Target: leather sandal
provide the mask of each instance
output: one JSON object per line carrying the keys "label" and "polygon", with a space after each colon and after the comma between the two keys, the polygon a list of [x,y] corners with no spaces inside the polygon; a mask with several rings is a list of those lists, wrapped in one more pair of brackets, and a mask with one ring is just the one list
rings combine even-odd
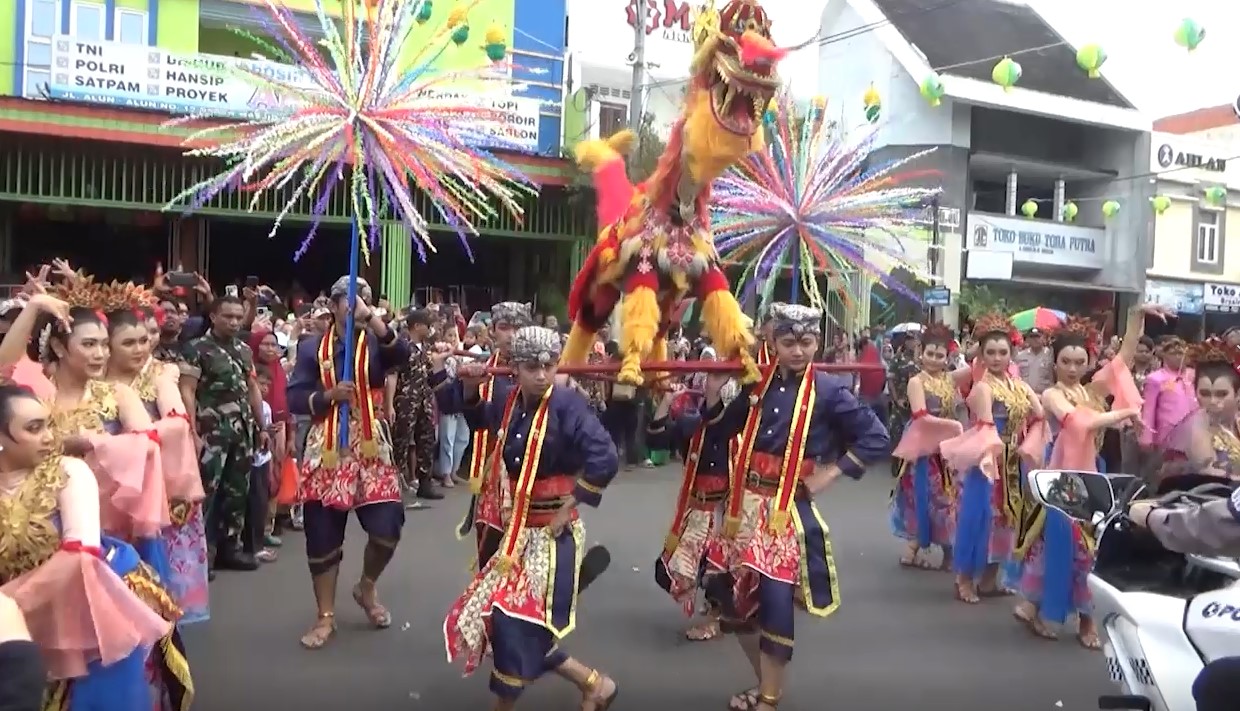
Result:
{"label": "leather sandal", "polygon": [[300,638],[301,645],[308,650],[321,650],[336,633],[335,612],[320,613],[314,627]]}
{"label": "leather sandal", "polygon": [[783,695],[771,695],[763,693],[759,693],[757,697],[757,701],[755,709],[759,708],[763,706],[773,710],[778,708],[778,705]]}
{"label": "leather sandal", "polygon": [[[618,697],[620,690],[618,685],[614,680],[595,669],[591,671],[584,685],[586,690],[581,707],[582,711],[607,711]],[[610,680],[613,688],[611,694],[605,697],[599,695],[605,680]]]}

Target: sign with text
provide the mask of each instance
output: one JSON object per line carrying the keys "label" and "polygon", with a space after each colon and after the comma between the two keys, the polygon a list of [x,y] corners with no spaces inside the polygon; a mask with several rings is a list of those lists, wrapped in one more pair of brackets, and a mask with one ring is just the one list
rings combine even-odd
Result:
{"label": "sign with text", "polygon": [[966,248],[1011,253],[1015,263],[1045,265],[1094,270],[1102,269],[1106,260],[1106,230],[1063,223],[978,213],[972,213],[968,216],[966,228]]}
{"label": "sign with text", "polygon": [[[177,56],[157,48],[113,42],[85,42],[60,35],[53,40],[52,69],[48,90],[50,98],[158,111],[180,115],[196,115],[238,119],[276,118],[292,108],[292,98],[257,86],[234,74],[238,66],[287,84],[312,88],[316,85],[301,68],[272,62],[211,55]],[[536,152],[538,146],[540,105],[539,100],[461,88],[444,91],[427,98],[432,107],[436,95],[459,104],[462,97],[474,99],[479,105],[493,110],[499,119],[482,123],[489,133],[500,135],[525,151]]]}
{"label": "sign with text", "polygon": [[923,290],[923,305],[927,307],[937,307],[949,306],[951,302],[951,290],[947,287],[934,287]]}
{"label": "sign with text", "polygon": [[1204,284],[1203,304],[1206,311],[1232,313],[1240,313],[1240,285],[1208,282]]}
{"label": "sign with text", "polygon": [[1151,137],[1150,160],[1150,172],[1162,179],[1185,183],[1228,184],[1240,187],[1240,178],[1236,172],[1236,162],[1227,160],[1240,153],[1240,145],[1230,140],[1202,140],[1198,137],[1159,133],[1153,133]]}
{"label": "sign with text", "polygon": [[635,27],[637,22],[638,2],[646,2],[645,32],[649,36],[658,36],[665,40],[688,44],[692,44],[692,32],[693,14],[689,3],[685,0],[630,0],[626,9],[627,24],[631,27]]}
{"label": "sign with text", "polygon": [[1201,314],[1203,310],[1203,284],[1199,283],[1170,281],[1151,279],[1147,279],[1145,290],[1145,301],[1172,309],[1180,314],[1192,315]]}

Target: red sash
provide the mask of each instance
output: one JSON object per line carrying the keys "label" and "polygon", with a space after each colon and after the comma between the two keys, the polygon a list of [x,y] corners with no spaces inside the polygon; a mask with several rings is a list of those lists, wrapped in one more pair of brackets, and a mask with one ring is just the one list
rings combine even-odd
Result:
{"label": "red sash", "polygon": [[[481,493],[491,441],[489,428],[479,428],[472,434],[472,447],[469,474],[469,485],[472,494],[476,495]],[[483,407],[488,407],[493,393],[495,375],[487,377],[482,383],[479,390],[480,398]],[[498,365],[499,360],[498,353],[492,353],[486,364],[488,368]],[[505,410],[506,418],[514,400],[510,398]]]}
{"label": "red sash", "polygon": [[[369,334],[363,329],[359,334],[354,354],[352,380],[356,389],[350,405],[350,420],[355,412],[360,424],[362,436],[360,452],[363,457],[374,457],[378,455],[376,406],[369,385],[370,381]],[[337,450],[341,430],[344,426],[347,438],[349,422],[341,422],[339,405],[331,404],[324,425],[324,441],[321,454],[322,466],[333,467],[338,465],[340,454]],[[333,388],[337,383],[334,353],[337,332],[333,328],[321,339],[318,351],[321,378],[325,391]]]}
{"label": "red sash", "polygon": [[[510,570],[515,562],[516,548],[529,519],[529,511],[546,432],[550,399],[554,386],[547,389],[533,415],[521,464],[521,468],[514,487],[513,496],[512,515],[499,550],[497,564],[502,571]],[[497,442],[493,462],[498,463],[502,457],[503,435],[507,432],[513,411],[513,406],[519,393],[515,387],[500,426],[501,437]]]}

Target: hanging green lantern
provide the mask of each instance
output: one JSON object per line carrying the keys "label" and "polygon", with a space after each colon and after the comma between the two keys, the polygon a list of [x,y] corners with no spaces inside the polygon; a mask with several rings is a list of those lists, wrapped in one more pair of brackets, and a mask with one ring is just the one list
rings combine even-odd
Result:
{"label": "hanging green lantern", "polygon": [[504,59],[507,53],[507,35],[499,25],[494,23],[486,29],[484,44],[484,49],[488,58],[493,62],[498,62]]}
{"label": "hanging green lantern", "polygon": [[1098,44],[1088,44],[1078,49],[1076,55],[1076,60],[1079,67],[1086,72],[1090,78],[1100,78],[1100,69],[1107,59],[1107,54]]}
{"label": "hanging green lantern", "polygon": [[1105,218],[1110,219],[1117,215],[1121,211],[1121,206],[1119,202],[1112,200],[1108,200],[1102,204],[1102,212]]}
{"label": "hanging green lantern", "polygon": [[460,46],[468,41],[470,30],[468,24],[462,24],[453,31],[451,35],[451,39],[455,45]]}
{"label": "hanging green lantern", "polygon": [[945,93],[944,85],[941,78],[937,73],[933,72],[922,81],[920,87],[920,92],[923,98],[933,107],[937,107],[941,105],[941,100]]}
{"label": "hanging green lantern", "polygon": [[1195,50],[1204,39],[1206,33],[1205,28],[1190,18],[1185,18],[1179,24],[1174,34],[1175,42],[1189,51]]}
{"label": "hanging green lantern", "polygon": [[863,96],[864,115],[867,121],[872,124],[877,123],[881,115],[881,97],[872,82]]}
{"label": "hanging green lantern", "polygon": [[1061,219],[1066,222],[1072,222],[1078,214],[1079,210],[1078,206],[1073,202],[1069,201],[1062,206],[1061,213]]}
{"label": "hanging green lantern", "polygon": [[1035,217],[1038,211],[1038,203],[1032,199],[1027,199],[1021,206],[1020,210],[1023,215],[1028,218],[1032,218]]}
{"label": "hanging green lantern", "polygon": [[1171,200],[1167,196],[1160,195],[1150,198],[1151,205],[1157,215],[1162,215],[1171,205]]}
{"label": "hanging green lantern", "polygon": [[997,63],[992,70],[992,78],[993,82],[1003,87],[1004,91],[1011,91],[1011,88],[1020,80],[1022,73],[1022,69],[1019,63],[1009,57],[1005,57]]}
{"label": "hanging green lantern", "polygon": [[418,9],[415,19],[418,24],[425,24],[431,19],[433,11],[433,4],[432,0],[423,0]]}
{"label": "hanging green lantern", "polygon": [[1205,189],[1204,193],[1206,201],[1213,207],[1220,207],[1226,204],[1227,196],[1227,189],[1220,186],[1212,186]]}

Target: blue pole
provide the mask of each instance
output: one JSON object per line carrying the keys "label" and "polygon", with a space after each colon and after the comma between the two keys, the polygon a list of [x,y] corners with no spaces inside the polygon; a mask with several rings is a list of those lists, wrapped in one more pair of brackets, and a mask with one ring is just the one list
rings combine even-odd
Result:
{"label": "blue pole", "polygon": [[[355,216],[352,223],[347,300],[348,308],[344,333],[344,350],[341,382],[351,382],[354,376],[354,352],[357,341],[355,337],[355,315],[357,296],[360,244],[360,227]],[[345,401],[340,403],[340,420],[338,450],[342,455],[349,447],[349,402]],[[358,384],[358,387],[366,387],[367,384]]]}

